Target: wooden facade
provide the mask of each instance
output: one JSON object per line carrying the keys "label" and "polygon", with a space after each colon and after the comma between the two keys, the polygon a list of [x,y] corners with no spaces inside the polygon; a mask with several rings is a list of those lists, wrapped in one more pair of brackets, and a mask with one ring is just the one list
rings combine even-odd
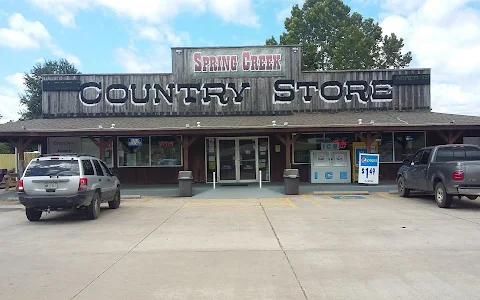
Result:
{"label": "wooden facade", "polygon": [[[184,48],[172,48],[172,56],[173,74],[123,74],[71,75],[47,75],[43,76],[44,88],[42,108],[44,116],[51,118],[69,116],[96,116],[187,115],[215,115],[274,114],[299,112],[381,110],[410,110],[430,108],[430,69],[373,70],[351,71],[300,72],[300,51],[295,47],[283,47],[215,48],[198,49]],[[239,61],[246,50],[263,58],[278,53],[282,59],[278,64],[282,70],[278,71],[195,72],[193,53],[201,53],[213,59],[222,59],[222,54],[237,55]],[[404,75],[412,84],[398,83],[392,78]]]}

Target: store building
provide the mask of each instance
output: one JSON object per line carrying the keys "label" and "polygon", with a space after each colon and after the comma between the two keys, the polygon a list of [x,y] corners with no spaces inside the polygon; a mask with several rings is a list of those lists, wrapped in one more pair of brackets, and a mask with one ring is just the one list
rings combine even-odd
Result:
{"label": "store building", "polygon": [[172,74],[111,74],[45,75],[43,79],[43,119],[9,123],[0,125],[0,139],[16,146],[19,153],[19,170],[23,169],[23,149],[32,143],[39,143],[43,152],[77,152],[96,155],[118,170],[121,181],[126,184],[176,183],[178,170],[192,170],[195,182],[212,182],[214,172],[218,182],[257,182],[261,171],[263,181],[282,181],[284,168],[299,168],[302,182],[310,181],[311,150],[330,149],[350,150],[352,159],[349,163],[354,176],[357,148],[380,153],[380,180],[391,180],[404,159],[409,157],[422,147],[429,145],[478,141],[480,134],[480,117],[433,113],[431,110],[430,69],[368,70],[313,72],[301,72],[301,48],[293,46],[266,46],[262,47],[185,48],[172,48]]}

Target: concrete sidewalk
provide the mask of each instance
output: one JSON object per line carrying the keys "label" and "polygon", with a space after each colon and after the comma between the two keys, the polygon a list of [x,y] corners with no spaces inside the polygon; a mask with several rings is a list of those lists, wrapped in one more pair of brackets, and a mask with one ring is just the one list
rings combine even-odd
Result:
{"label": "concrete sidewalk", "polygon": [[439,209],[431,196],[407,199],[383,193],[374,193],[358,199],[349,198],[337,199],[325,196],[311,195],[254,199],[206,199],[171,197],[159,198],[152,197],[123,201],[120,209],[112,210],[103,206],[99,220],[87,221],[82,213],[54,213],[44,216],[40,222],[27,222],[21,206],[0,206],[0,300],[40,299],[51,300],[169,299],[173,300],[206,299],[238,300],[251,299],[297,299],[301,300],[324,299],[412,299],[433,300],[454,299],[477,300],[480,293],[478,282],[480,275],[480,202],[467,200],[455,201],[451,209]]}

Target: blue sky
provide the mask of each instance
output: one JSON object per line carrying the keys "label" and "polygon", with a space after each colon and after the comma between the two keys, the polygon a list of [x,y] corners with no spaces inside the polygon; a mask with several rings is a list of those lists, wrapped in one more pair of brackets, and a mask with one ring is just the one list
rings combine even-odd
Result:
{"label": "blue sky", "polygon": [[[299,0],[147,0],[0,0],[0,112],[4,117],[2,122],[17,118],[18,104],[17,94],[22,90],[21,74],[29,70],[36,61],[46,58],[53,59],[64,57],[74,62],[82,73],[145,72],[170,72],[170,46],[214,46],[259,45],[272,35],[277,37],[284,31],[283,21],[293,4],[303,2]],[[477,53],[480,53],[480,9],[479,0],[351,0],[343,2],[366,17],[372,17],[380,22],[386,33],[395,32],[405,38],[406,48],[414,53],[413,67],[431,67],[433,74],[432,95],[437,99],[432,100],[436,111],[480,114],[475,103],[476,92],[472,88],[480,83],[480,60]]]}

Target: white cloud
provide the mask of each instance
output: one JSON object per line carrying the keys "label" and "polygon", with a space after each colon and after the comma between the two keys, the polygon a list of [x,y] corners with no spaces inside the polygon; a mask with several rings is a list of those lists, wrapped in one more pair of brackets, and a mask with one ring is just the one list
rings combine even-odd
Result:
{"label": "white cloud", "polygon": [[427,67],[432,68],[432,106],[434,111],[480,115],[477,105],[476,87],[480,84],[480,26],[480,10],[469,6],[474,2],[478,3],[478,0],[428,0],[424,1],[412,0],[387,0],[383,8],[381,25],[386,35],[393,32],[405,39],[405,50],[411,50],[414,59],[411,67]]}
{"label": "white cloud", "polygon": [[162,42],[167,43],[172,46],[184,46],[190,42],[190,36],[188,32],[174,32],[174,30],[168,26],[163,26],[159,27],[146,25],[148,26],[139,26],[137,29],[139,38],[145,39],[157,42]]}
{"label": "white cloud", "polygon": [[75,15],[79,12],[83,10],[99,8],[106,8],[121,17],[127,17],[134,21],[156,24],[166,23],[182,13],[188,12],[200,13],[212,12],[218,17],[226,22],[256,27],[259,25],[259,17],[254,11],[252,0],[232,0],[228,1],[222,0],[158,0],[154,1],[148,0],[85,0],[81,1],[75,0],[30,0],[31,3],[55,16],[64,26],[75,26]]}
{"label": "white cloud", "polygon": [[18,92],[20,92],[24,90],[24,78],[23,80],[24,74],[22,73],[14,73],[16,74],[9,75],[5,77],[5,79],[8,83],[12,85],[14,89]]}
{"label": "white cloud", "polygon": [[43,40],[50,40],[51,38],[44,25],[37,21],[34,22],[26,20],[21,14],[15,13],[8,18],[8,22],[9,28],[0,28],[0,45],[15,49],[39,48],[40,44]]}
{"label": "white cloud", "polygon": [[0,119],[0,123],[4,123],[12,120],[16,120],[20,117],[19,113],[20,107],[20,101],[19,94],[24,91],[24,82],[22,73],[17,73],[6,76],[4,79],[9,85],[7,86],[0,86],[0,114],[3,117]]}
{"label": "white cloud", "polygon": [[121,48],[117,49],[115,54],[117,62],[124,68],[127,73],[171,73],[171,55],[170,48],[165,46],[155,47],[155,51],[148,51],[148,55],[141,55],[138,50],[132,47],[126,48]]}
{"label": "white cloud", "polygon": [[278,22],[283,24],[286,18],[291,16],[291,11],[292,7],[296,4],[298,4],[300,8],[302,7],[305,0],[287,0],[287,6],[276,13],[276,17],[277,21]]}
{"label": "white cloud", "polygon": [[20,13],[13,13],[8,19],[8,28],[0,28],[0,46],[3,46],[14,49],[37,49],[43,46],[51,50],[54,55],[60,58],[65,58],[74,63],[75,65],[80,66],[81,64],[80,60],[75,56],[62,50],[58,45],[54,43],[52,38],[48,31],[43,24],[37,21],[32,21],[26,20]]}

